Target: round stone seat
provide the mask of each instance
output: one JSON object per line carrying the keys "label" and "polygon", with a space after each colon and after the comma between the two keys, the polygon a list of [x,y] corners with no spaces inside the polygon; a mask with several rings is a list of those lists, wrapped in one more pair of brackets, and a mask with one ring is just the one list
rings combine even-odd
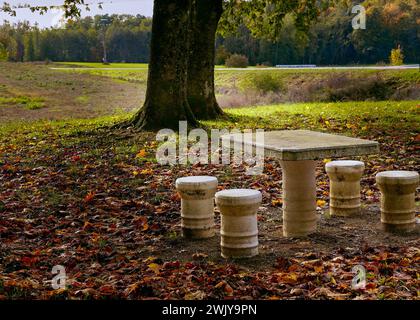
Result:
{"label": "round stone seat", "polygon": [[260,191],[249,189],[231,189],[217,192],[215,196],[217,205],[220,210],[221,216],[221,256],[227,258],[242,258],[254,256],[258,254],[258,237],[257,212],[262,200],[262,195]]}
{"label": "round stone seat", "polygon": [[222,205],[227,206],[231,205],[234,206],[241,205],[245,205],[260,204],[262,200],[262,195],[260,191],[251,189],[230,189],[228,190],[224,190],[216,193],[216,202]]}
{"label": "round stone seat", "polygon": [[333,216],[351,216],[360,212],[361,203],[360,202],[360,180],[364,170],[364,163],[360,161],[348,160],[338,160],[329,162],[326,164],[325,168],[330,180],[330,214]]}
{"label": "round stone seat", "polygon": [[413,171],[393,170],[395,171],[387,171],[381,172],[376,175],[376,179],[377,183],[385,184],[389,184],[393,185],[394,184],[414,184],[419,182],[419,175],[417,172]]}
{"label": "round stone seat", "polygon": [[376,181],[381,193],[381,221],[385,230],[388,231],[407,231],[412,230],[415,226],[415,192],[419,182],[419,174],[414,171],[403,171],[397,170],[395,171],[387,171],[381,172],[376,175]]}
{"label": "round stone seat", "polygon": [[218,182],[218,181],[216,177],[208,176],[187,176],[189,177],[184,177],[176,179],[176,188],[180,190],[207,190],[217,188]]}
{"label": "round stone seat", "polygon": [[350,173],[354,171],[364,170],[364,164],[362,161],[350,160],[333,160],[335,161],[331,161],[326,164],[326,169],[330,172],[338,171],[343,172],[348,172]]}
{"label": "round stone seat", "polygon": [[177,179],[176,182],[176,188],[181,198],[181,221],[182,233],[184,237],[194,239],[208,238],[214,236],[214,195],[217,190],[218,181],[216,177],[206,176],[191,176]]}

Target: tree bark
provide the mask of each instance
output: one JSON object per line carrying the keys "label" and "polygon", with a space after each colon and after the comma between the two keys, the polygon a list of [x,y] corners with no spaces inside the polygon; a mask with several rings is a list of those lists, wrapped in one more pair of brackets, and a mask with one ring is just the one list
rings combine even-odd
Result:
{"label": "tree bark", "polygon": [[216,101],[214,83],[215,41],[215,36],[219,20],[223,11],[223,0],[192,0],[192,4],[190,34],[190,47],[189,54],[187,92],[189,104],[193,113],[197,119],[210,119],[224,113],[223,112]]}
{"label": "tree bark", "polygon": [[149,65],[147,89],[145,102],[143,106],[130,122],[137,128],[143,130],[167,128],[177,129],[179,121],[186,120],[189,126],[196,127],[198,123],[190,109],[187,97],[187,75],[189,39],[189,32],[191,0],[155,0],[154,5],[151,46],[151,57]]}

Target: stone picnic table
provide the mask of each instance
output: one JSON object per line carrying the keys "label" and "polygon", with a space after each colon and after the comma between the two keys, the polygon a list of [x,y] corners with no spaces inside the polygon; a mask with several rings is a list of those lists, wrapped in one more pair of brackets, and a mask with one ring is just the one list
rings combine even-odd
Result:
{"label": "stone picnic table", "polygon": [[376,154],[379,150],[379,142],[355,138],[306,130],[281,130],[264,132],[264,143],[260,146],[255,140],[255,134],[247,137],[241,134],[233,134],[222,136],[223,140],[228,139],[234,144],[246,144],[264,148],[264,156],[274,157],[280,159],[283,175],[283,235],[287,237],[298,237],[307,235],[316,231],[317,220],[316,207],[316,160],[321,160],[327,158],[343,157]]}

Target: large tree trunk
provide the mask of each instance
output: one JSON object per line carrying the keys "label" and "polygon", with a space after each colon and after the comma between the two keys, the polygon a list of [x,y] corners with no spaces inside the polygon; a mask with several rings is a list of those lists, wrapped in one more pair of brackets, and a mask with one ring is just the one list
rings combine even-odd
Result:
{"label": "large tree trunk", "polygon": [[223,113],[216,100],[214,86],[215,39],[216,30],[223,10],[222,6],[223,0],[192,0],[190,44],[188,71],[188,90],[187,88],[188,101],[192,111],[197,119],[208,119],[213,118]]}
{"label": "large tree trunk", "polygon": [[187,79],[188,51],[189,43],[188,39],[190,18],[191,0],[155,0],[154,5],[151,46],[151,54],[145,103],[132,120],[132,124],[139,129],[146,129],[178,128],[178,122],[182,120],[187,120],[189,126],[197,126],[198,124],[189,106],[187,98]]}

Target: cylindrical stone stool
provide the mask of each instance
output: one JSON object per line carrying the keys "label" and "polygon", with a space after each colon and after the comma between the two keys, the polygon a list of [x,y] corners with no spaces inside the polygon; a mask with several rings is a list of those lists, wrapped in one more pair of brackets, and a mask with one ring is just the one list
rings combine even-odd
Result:
{"label": "cylindrical stone stool", "polygon": [[176,180],[176,188],[180,195],[181,199],[181,218],[182,233],[184,237],[194,239],[199,239],[212,237],[214,234],[214,196],[217,190],[218,183],[217,178],[209,176],[193,176],[189,177],[184,177]]}
{"label": "cylindrical stone stool", "polygon": [[325,168],[330,180],[330,214],[333,216],[345,216],[343,217],[354,215],[360,213],[360,180],[364,170],[364,163],[359,161],[345,160],[338,161],[331,161],[326,164]]}
{"label": "cylindrical stone stool", "polygon": [[376,175],[376,181],[381,193],[381,221],[385,230],[388,231],[409,231],[415,227],[415,192],[419,182],[419,173],[412,171],[384,171],[386,172],[381,172]]}
{"label": "cylindrical stone stool", "polygon": [[254,256],[258,254],[258,239],[257,212],[262,200],[261,192],[250,189],[232,189],[230,190],[224,190],[216,193],[216,202],[221,214],[221,255],[225,258],[242,258]]}

